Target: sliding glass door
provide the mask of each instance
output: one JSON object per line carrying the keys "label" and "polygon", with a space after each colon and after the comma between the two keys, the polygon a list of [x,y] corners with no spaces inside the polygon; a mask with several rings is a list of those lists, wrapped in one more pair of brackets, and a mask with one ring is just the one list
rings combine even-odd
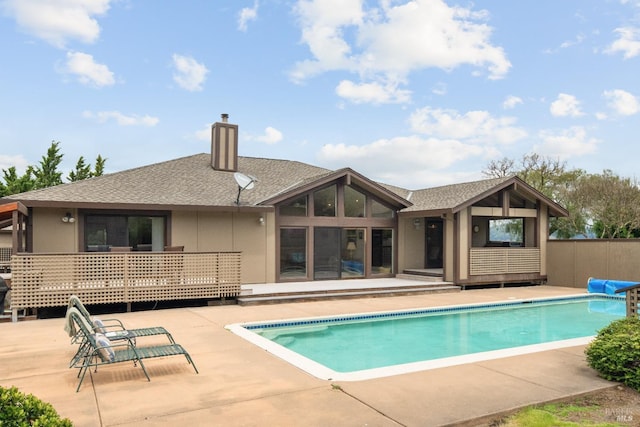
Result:
{"label": "sliding glass door", "polygon": [[322,280],[363,277],[365,273],[365,229],[349,228],[323,227],[314,227],[314,280]]}

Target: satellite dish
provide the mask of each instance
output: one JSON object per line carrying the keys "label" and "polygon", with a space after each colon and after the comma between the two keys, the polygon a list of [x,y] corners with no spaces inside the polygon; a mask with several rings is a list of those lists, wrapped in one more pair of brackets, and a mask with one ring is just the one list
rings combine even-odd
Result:
{"label": "satellite dish", "polygon": [[254,187],[254,183],[256,180],[255,178],[241,173],[239,172],[235,172],[234,174],[234,178],[236,181],[238,185],[242,190],[247,189],[251,189]]}
{"label": "satellite dish", "polygon": [[241,192],[246,189],[249,190],[254,188],[254,184],[257,180],[255,177],[248,175],[243,174],[239,172],[234,172],[234,178],[238,186],[238,192],[236,202],[237,205],[239,205]]}

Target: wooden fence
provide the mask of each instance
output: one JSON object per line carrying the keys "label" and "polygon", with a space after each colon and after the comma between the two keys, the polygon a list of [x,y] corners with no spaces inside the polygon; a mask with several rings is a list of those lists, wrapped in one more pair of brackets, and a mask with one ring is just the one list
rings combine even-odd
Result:
{"label": "wooden fence", "polygon": [[592,277],[602,279],[640,282],[640,239],[588,239],[586,240],[549,240],[547,247],[547,284],[555,286],[562,286],[582,288],[586,289],[588,279]]}

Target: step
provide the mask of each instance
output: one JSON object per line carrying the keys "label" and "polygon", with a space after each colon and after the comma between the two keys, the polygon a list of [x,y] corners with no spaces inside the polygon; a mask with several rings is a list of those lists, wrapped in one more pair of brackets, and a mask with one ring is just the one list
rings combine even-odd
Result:
{"label": "step", "polygon": [[401,279],[418,281],[425,282],[443,282],[443,277],[441,276],[422,274],[406,273],[402,273],[396,274],[395,278]]}
{"label": "step", "polygon": [[257,296],[261,297],[270,296],[291,296],[315,294],[338,293],[343,293],[360,292],[364,293],[388,290],[400,290],[438,287],[445,285],[452,285],[451,283],[439,282],[432,282],[425,279],[421,284],[415,283],[403,285],[381,287],[383,286],[371,287],[355,287],[333,288],[322,289],[312,288],[301,290],[286,290],[286,285],[283,285],[282,290],[270,293],[262,292],[254,294],[249,291],[249,293],[241,293],[240,297],[249,296]]}
{"label": "step", "polygon": [[295,292],[288,293],[268,294],[242,295],[237,297],[237,304],[242,306],[296,302],[302,302],[354,298],[403,296],[433,293],[458,292],[462,289],[460,287],[447,284],[441,284],[439,285],[433,285],[406,287],[372,288],[370,289],[335,289],[323,291]]}

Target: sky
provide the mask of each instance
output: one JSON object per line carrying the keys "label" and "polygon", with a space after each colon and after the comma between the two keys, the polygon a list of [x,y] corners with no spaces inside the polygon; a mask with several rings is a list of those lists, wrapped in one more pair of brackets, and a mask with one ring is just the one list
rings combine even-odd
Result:
{"label": "sky", "polygon": [[210,151],[210,127],[224,112],[239,129],[239,155],[294,160],[334,170],[347,166],[375,181],[416,189],[481,179],[490,161],[506,158],[518,161],[532,153],[565,162],[567,167],[600,174],[605,168],[623,177],[640,178],[636,167],[640,153],[640,0],[489,0],[484,2],[429,0],[0,0],[0,170],[14,166],[20,171],[39,162],[53,141],[59,141],[65,177],[81,155],[91,164],[99,154],[105,158],[108,173]]}

